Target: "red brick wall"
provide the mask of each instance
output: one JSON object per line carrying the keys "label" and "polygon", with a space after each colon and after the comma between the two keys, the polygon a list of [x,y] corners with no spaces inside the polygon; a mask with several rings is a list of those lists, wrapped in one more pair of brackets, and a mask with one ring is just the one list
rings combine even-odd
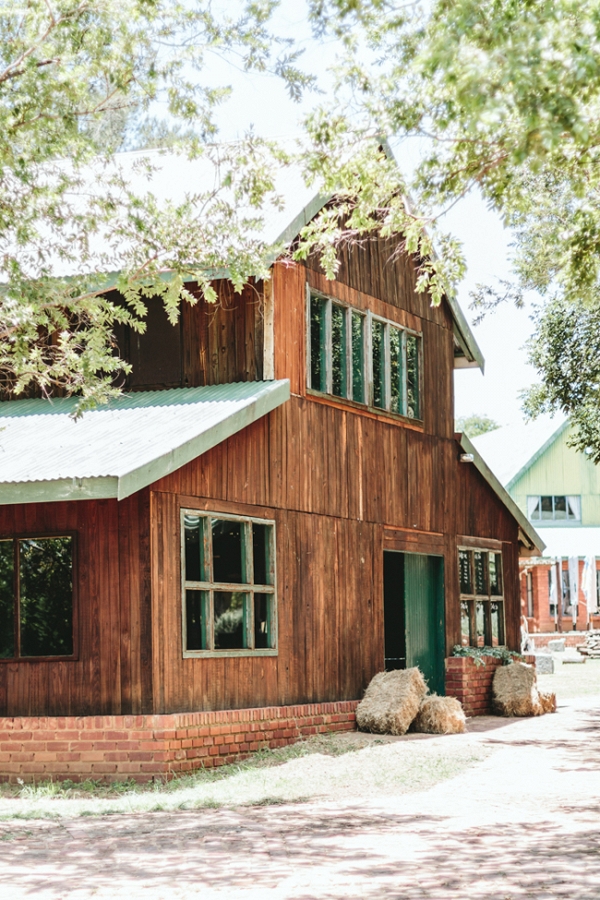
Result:
{"label": "red brick wall", "polygon": [[[534,614],[533,619],[529,619],[529,633],[556,631],[554,618],[550,613],[549,578],[550,563],[531,565],[526,560],[522,560],[520,578],[522,609],[526,610],[526,579],[525,574],[527,570],[531,571],[533,583],[533,592]],[[587,626],[587,611],[585,595],[582,590],[582,581],[584,565],[584,560],[579,560],[578,606],[577,611],[577,630],[585,630]],[[572,615],[563,615],[561,625],[563,633],[573,631]],[[563,571],[568,571],[568,562],[563,559],[562,566]],[[593,616],[593,620],[598,621],[598,617]],[[596,565],[600,569],[600,560]],[[596,627],[595,622],[591,624]]]}
{"label": "red brick wall", "polygon": [[[500,660],[493,657],[483,657],[479,666],[473,658],[467,657],[450,657],[445,660],[446,670],[446,695],[454,697],[460,701],[467,716],[492,715],[492,685],[493,677],[497,667],[502,664]],[[535,665],[535,658],[531,656],[525,656],[526,661]]]}
{"label": "red brick wall", "polygon": [[87,779],[148,781],[199,768],[222,765],[259,749],[280,747],[292,743],[302,737],[329,732],[354,730],[357,700],[304,705],[163,715],[64,717],[28,717],[0,718],[0,781],[38,781],[46,779],[70,779],[76,782]]}

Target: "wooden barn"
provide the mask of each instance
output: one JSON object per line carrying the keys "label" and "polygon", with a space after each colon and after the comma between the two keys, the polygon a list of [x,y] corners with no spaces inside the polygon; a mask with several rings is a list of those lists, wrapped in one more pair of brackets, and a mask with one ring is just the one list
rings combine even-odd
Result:
{"label": "wooden barn", "polygon": [[[15,400],[0,405],[0,777],[147,777],[217,763],[266,743],[274,745],[320,730],[351,727],[356,703],[375,672],[419,664],[434,691],[444,692],[445,662],[455,644],[520,646],[519,553],[541,553],[536,533],[463,435],[454,435],[453,373],[456,366],[483,366],[481,355],[457,304],[447,299],[436,309],[415,289],[416,261],[375,238],[343,251],[337,280],[327,281],[316,265],[274,260],[270,282],[251,284],[238,296],[225,278],[216,281],[218,304],[184,305],[178,326],[170,326],[160,304],[151,305],[146,334],[120,333],[118,343],[134,367],[123,397],[74,421],[70,416],[74,400]],[[292,237],[318,204],[307,209],[286,207],[283,234]]]}

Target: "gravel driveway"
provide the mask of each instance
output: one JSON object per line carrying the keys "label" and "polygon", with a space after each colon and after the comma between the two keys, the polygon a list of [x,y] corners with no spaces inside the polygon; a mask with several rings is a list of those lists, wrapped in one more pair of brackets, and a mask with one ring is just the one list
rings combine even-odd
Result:
{"label": "gravel driveway", "polygon": [[450,754],[455,746],[484,746],[493,752],[461,774],[424,791],[406,794],[268,806],[52,820],[15,820],[0,822],[0,900],[79,900],[117,898],[232,900],[311,900],[317,898],[359,898],[363,900],[459,900],[503,900],[561,898],[600,900],[600,697],[568,701],[556,714],[529,720],[474,719],[469,735],[432,739],[446,741]]}

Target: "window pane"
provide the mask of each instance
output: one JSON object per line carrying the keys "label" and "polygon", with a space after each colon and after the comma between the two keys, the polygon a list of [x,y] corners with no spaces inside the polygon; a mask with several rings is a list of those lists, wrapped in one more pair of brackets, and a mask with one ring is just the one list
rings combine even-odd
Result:
{"label": "window pane", "polygon": [[245,583],[242,562],[242,523],[234,521],[215,519],[211,519],[213,567],[213,578],[214,582],[235,583]]}
{"label": "window pane", "polygon": [[477,646],[481,647],[485,646],[485,604],[482,602],[476,602],[476,622],[477,642]]}
{"label": "window pane", "polygon": [[496,601],[490,604],[491,612],[492,646],[502,646],[505,644],[504,621],[504,602]]}
{"label": "window pane", "polygon": [[548,520],[552,519],[553,515],[553,500],[552,496],[541,496],[541,519],[544,520],[544,519]]}
{"label": "window pane", "polygon": [[574,495],[576,496],[569,496],[566,498],[567,502],[567,515],[568,519],[575,520],[580,520],[581,516],[581,500],[580,496]]}
{"label": "window pane", "polygon": [[364,391],[364,316],[354,312],[352,314],[352,399],[358,402],[365,402]]}
{"label": "window pane", "polygon": [[567,518],[567,513],[566,496],[554,496],[554,518],[557,520],[563,520]]}
{"label": "window pane", "polygon": [[528,497],[528,502],[529,516],[530,520],[538,520],[541,518],[540,501],[540,497]]}
{"label": "window pane", "polygon": [[473,583],[472,578],[470,553],[465,550],[459,550],[459,571],[460,593],[467,594],[473,594]]}
{"label": "window pane", "polygon": [[410,417],[421,418],[419,387],[419,339],[412,335],[408,335],[406,342],[407,364],[407,409],[406,414]]}
{"label": "window pane", "polygon": [[20,541],[20,623],[22,656],[44,656],[71,655],[73,651],[72,624],[72,539],[68,537],[48,539],[29,539]]}
{"label": "window pane", "polygon": [[214,591],[214,649],[243,649],[246,645],[245,641],[246,627],[246,601],[247,595],[241,592],[230,592]]}
{"label": "window pane", "polygon": [[470,626],[469,603],[468,601],[461,601],[461,646],[470,646]]}
{"label": "window pane", "polygon": [[325,338],[325,302],[318,297],[311,297],[310,304],[310,331],[311,353],[311,377],[310,384],[313,389],[326,391]]}
{"label": "window pane", "polygon": [[272,574],[270,570],[270,544],[272,536],[272,526],[258,523],[253,523],[252,527],[253,531],[254,582],[254,584],[263,585],[272,584]]}
{"label": "window pane", "polygon": [[347,350],[346,327],[346,310],[342,307],[332,304],[332,321],[331,325],[332,333],[332,393],[337,396],[347,397]]}
{"label": "window pane", "polygon": [[186,622],[187,650],[200,650],[209,648],[207,627],[208,619],[208,603],[209,593],[195,590],[186,590]]}
{"label": "window pane", "polygon": [[255,649],[262,649],[269,648],[272,646],[271,641],[269,614],[269,608],[272,595],[258,593],[254,595],[254,620],[255,642]]}
{"label": "window pane", "polygon": [[390,327],[389,331],[390,337],[390,379],[391,401],[391,411],[397,413],[403,413],[402,390],[403,377],[402,354],[402,333],[396,328]]}
{"label": "window pane", "polygon": [[200,581],[207,580],[207,576],[204,574],[202,528],[203,521],[199,516],[185,515],[184,519],[185,539],[185,579],[188,581]]}
{"label": "window pane", "polygon": [[503,594],[502,581],[501,554],[490,552],[488,557],[489,575],[490,595],[499,596]]}
{"label": "window pane", "polygon": [[14,635],[14,546],[13,541],[0,541],[0,658],[11,658],[15,656]]}
{"label": "window pane", "polygon": [[372,325],[372,354],[373,376],[373,405],[380,408],[384,408],[385,404],[385,377],[384,324],[374,319]]}
{"label": "window pane", "polygon": [[473,555],[474,557],[475,579],[475,593],[478,595],[487,595],[488,591],[487,590],[485,574],[485,553],[476,550]]}
{"label": "window pane", "polygon": [[555,567],[553,564],[548,571],[548,585],[549,607],[550,615],[554,616],[557,612],[556,603],[556,583],[555,578],[556,572]]}

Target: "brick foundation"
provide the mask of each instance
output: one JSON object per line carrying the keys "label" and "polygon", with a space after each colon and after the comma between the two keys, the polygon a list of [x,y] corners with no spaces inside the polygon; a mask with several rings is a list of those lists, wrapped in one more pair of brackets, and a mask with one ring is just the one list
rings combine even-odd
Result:
{"label": "brick foundation", "polygon": [[307,736],[329,732],[354,730],[357,701],[338,702],[225,711],[135,716],[43,717],[0,718],[0,781],[38,781],[46,779],[70,779],[76,782],[87,779],[148,781],[154,778],[164,778],[198,768],[223,765],[259,749],[281,747]]}
{"label": "brick foundation", "polygon": [[[478,665],[474,659],[469,657],[450,657],[445,660],[446,672],[446,695],[454,697],[461,702],[466,716],[492,715],[492,685],[493,677],[497,667],[502,664],[501,660],[491,657],[482,657],[482,664]],[[528,663],[535,664],[535,659],[532,655],[524,657]]]}

